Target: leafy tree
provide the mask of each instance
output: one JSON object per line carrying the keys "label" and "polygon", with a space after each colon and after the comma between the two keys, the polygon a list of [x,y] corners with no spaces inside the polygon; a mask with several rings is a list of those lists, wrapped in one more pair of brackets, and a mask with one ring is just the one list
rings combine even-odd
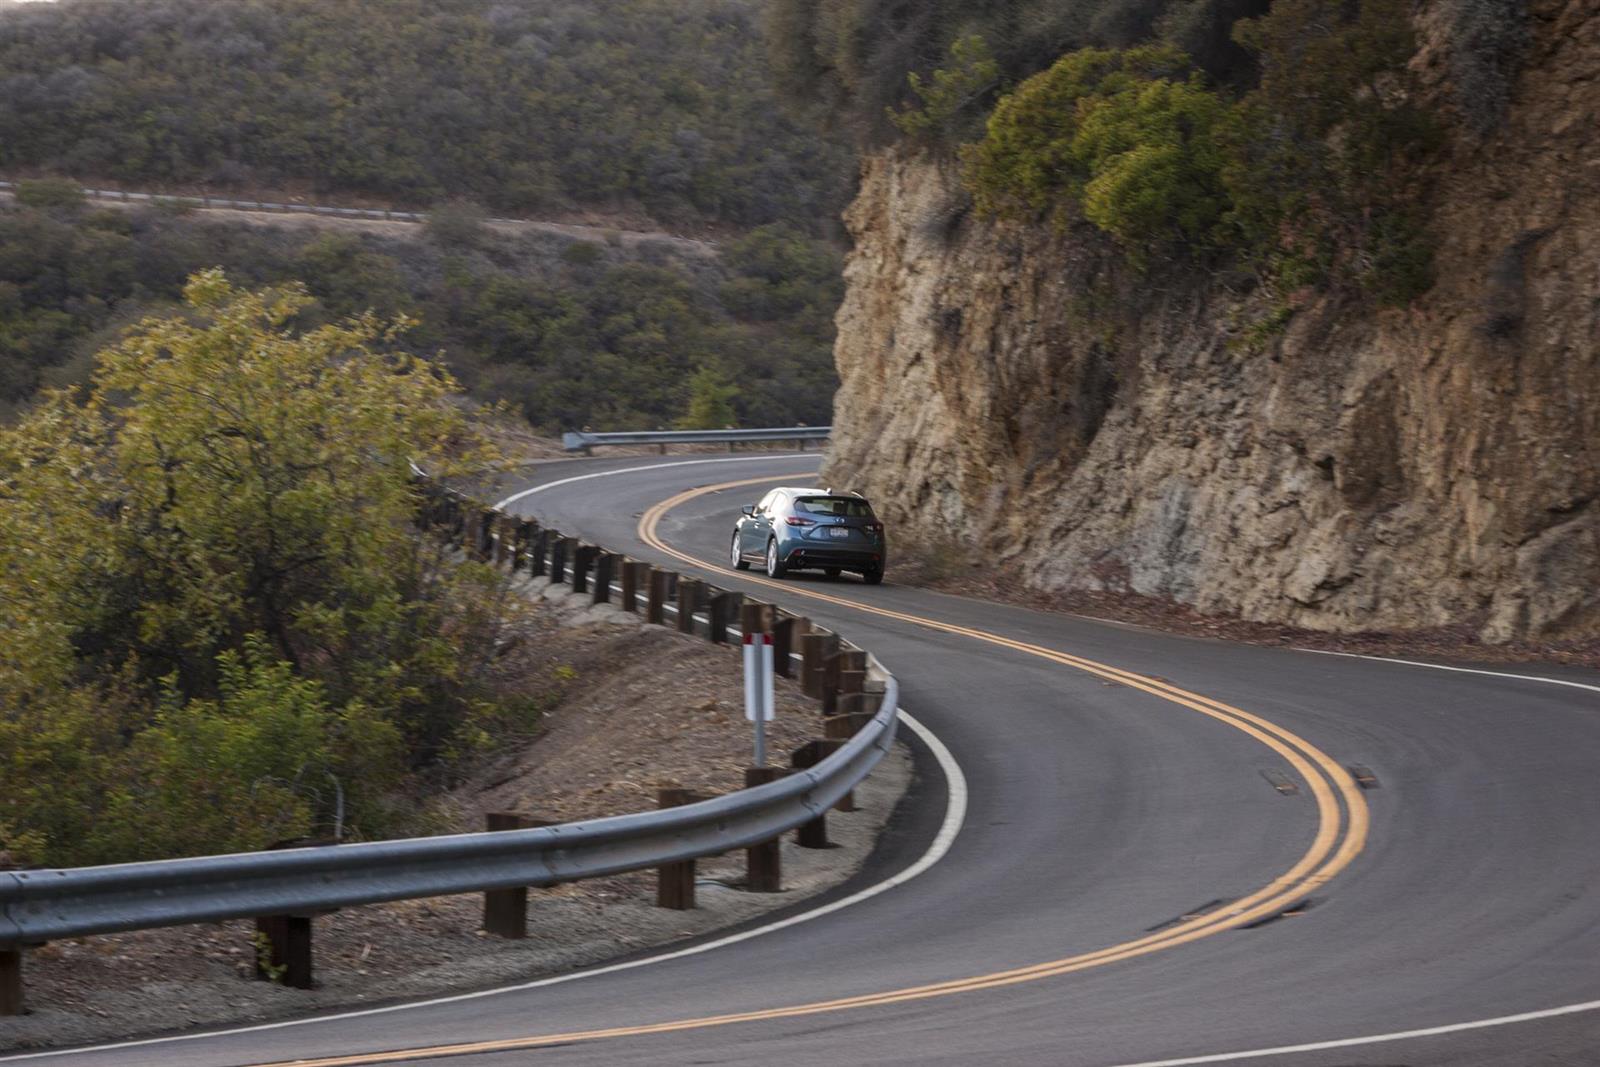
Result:
{"label": "leafy tree", "polygon": [[337,767],[358,797],[394,786],[403,766],[397,729],[358,701],[333,710],[320,683],[298,676],[257,636],[239,651],[229,650],[218,655],[218,696],[214,699],[189,699],[171,691],[158,702],[154,722],[137,733],[116,768],[103,809],[90,830],[87,852],[116,855],[134,842],[149,855],[180,855],[214,851],[239,851],[329,828],[319,825],[336,790],[346,786],[332,770]]}
{"label": "leafy tree", "polygon": [[1083,188],[1083,216],[1131,248],[1148,248],[1172,241],[1196,250],[1212,245],[1229,202],[1221,178],[1223,155],[1216,131],[1227,121],[1228,105],[1195,77],[1187,81],[1156,80],[1117,91],[1083,114],[1074,145],[1075,159],[1089,177]]}
{"label": "leafy tree", "polygon": [[891,112],[891,121],[907,136],[929,140],[944,140],[954,136],[961,119],[999,86],[999,66],[983,37],[972,35],[956,39],[951,45],[949,66],[935,70],[926,80],[914,70],[908,76],[911,90],[920,101],[920,106]]}
{"label": "leafy tree", "polygon": [[[0,796],[0,844],[50,863],[127,859],[159,849],[199,850],[267,843],[261,836],[298,831],[315,814],[286,782],[306,773],[333,773],[346,783],[358,829],[381,831],[390,815],[387,792],[407,771],[441,758],[487,696],[482,689],[483,649],[494,644],[475,571],[449,568],[410,525],[416,506],[409,462],[446,472],[479,454],[452,399],[455,384],[438,366],[392,350],[405,321],[385,324],[373,316],[296,329],[311,300],[298,286],[247,293],[211,270],[189,281],[183,317],[147,320],[104,354],[85,394],[50,393],[0,440],[0,615],[9,640],[0,667],[0,763],[17,786]],[[37,773],[57,759],[73,778],[65,811],[54,776]],[[201,801],[230,809],[183,819],[183,812]]]}
{"label": "leafy tree", "polygon": [[707,366],[695,372],[689,381],[690,398],[687,412],[678,424],[680,429],[723,429],[735,425],[735,415],[732,402],[739,390],[719,368]]}
{"label": "leafy tree", "polygon": [[[980,210],[990,213],[1055,212],[1083,198],[1087,184],[1124,155],[1165,142],[1171,148],[1184,118],[1174,106],[1171,86],[1189,75],[1188,57],[1169,47],[1154,46],[1126,51],[1086,49],[1068,54],[1047,70],[1029,79],[1001,101],[990,118],[985,138],[966,154],[970,182]],[[1195,99],[1206,91],[1195,82],[1182,95],[1188,110],[1203,113],[1210,110]],[[1112,190],[1102,186],[1103,213],[1109,218],[1113,210]]]}

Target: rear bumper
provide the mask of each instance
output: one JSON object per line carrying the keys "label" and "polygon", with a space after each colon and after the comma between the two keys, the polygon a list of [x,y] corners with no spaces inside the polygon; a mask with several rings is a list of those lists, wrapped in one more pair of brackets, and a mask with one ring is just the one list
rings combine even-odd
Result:
{"label": "rear bumper", "polygon": [[881,549],[875,550],[862,547],[834,547],[804,543],[796,543],[788,547],[784,555],[784,563],[791,568],[824,567],[837,567],[842,569],[861,570],[882,568],[886,555]]}

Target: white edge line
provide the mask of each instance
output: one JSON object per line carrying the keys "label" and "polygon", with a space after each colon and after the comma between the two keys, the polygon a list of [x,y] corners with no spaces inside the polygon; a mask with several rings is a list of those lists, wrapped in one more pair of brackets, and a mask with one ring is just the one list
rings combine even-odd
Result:
{"label": "white edge line", "polygon": [[801,459],[819,461],[824,457],[819,453],[708,459],[666,462],[579,475],[535,486],[507,497],[493,506],[497,510],[503,509],[529,496],[572,483],[602,477],[674,467],[701,464],[770,461],[792,461]]}
{"label": "white edge line", "polygon": [[[1121,1065],[1117,1067],[1195,1067],[1199,1065],[1399,1041],[1502,1026],[1600,1009],[1600,1000],[1532,1012],[1430,1028],[1322,1042]],[[1600,692],[1600,687],[1559,679],[1457,667],[1359,654],[1300,648],[1301,651],[1386,662],[1442,670],[1553,684]],[[965,786],[959,768],[935,736],[907,715],[905,720],[935,752],[950,781],[953,807],[957,780],[961,782],[963,812],[965,805]],[[557,482],[542,486],[502,502],[501,508],[520,498],[566,482]],[[947,829],[952,840],[959,827],[959,819],[952,830],[948,811],[945,827],[941,829],[941,839]],[[919,872],[920,862],[902,874],[906,880]],[[847,905],[848,899],[836,902],[841,907]]]}
{"label": "white edge line", "polygon": [[[0,1062],[9,1063],[71,1055],[84,1055],[184,1041],[223,1037],[372,1016],[460,1002],[550,986],[661,963],[704,953],[817,919],[865,901],[897,887],[927,871],[949,852],[965,821],[969,795],[965,775],[949,748],[925,725],[901,708],[898,717],[926,744],[935,757],[946,780],[948,799],[943,821],[928,849],[911,865],[887,879],[825,905],[775,922],[690,947],[643,958],[497,988],[387,1006],[231,1028],[91,1046],[0,1056]],[[693,462],[729,462],[723,460]]]}
{"label": "white edge line", "polygon": [[1600,1000],[1470,1022],[1390,1033],[1304,1044],[1118,1065],[1118,1067],[1191,1067],[1195,1065],[1228,1062],[1260,1057],[1329,1050],[1437,1036],[1539,1020],[1600,1009]]}
{"label": "white edge line", "polygon": [[1295,651],[1405,665],[1459,673],[1463,673],[1542,683],[1600,692],[1600,685],[1596,685],[1555,678],[1450,666],[1439,664],[1378,656],[1309,648],[1295,647]]}

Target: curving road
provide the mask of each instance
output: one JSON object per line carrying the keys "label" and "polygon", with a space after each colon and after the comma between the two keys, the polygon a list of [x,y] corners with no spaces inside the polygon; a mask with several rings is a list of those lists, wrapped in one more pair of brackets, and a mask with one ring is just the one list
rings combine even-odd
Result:
{"label": "curving road", "polygon": [[[777,484],[807,484],[817,455],[690,460],[607,459],[558,462],[505,491],[515,509],[642,559],[685,569],[690,556],[719,583],[784,603],[871,648],[901,680],[903,703],[939,740],[918,744],[919,778],[869,869],[833,896],[840,901],[923,861],[918,876],[823,916],[701,952],[519,989],[305,1022],[52,1055],[59,1065],[227,1065],[271,1063],[680,1064],[774,1063],[1168,1065],[1228,1062],[1306,1066],[1600,1064],[1600,674],[1570,669],[1458,672],[1402,663],[1232,645],[929,593],[887,584],[795,576],[776,588],[721,564],[736,508]],[[959,762],[966,788],[937,759],[940,744]]]}

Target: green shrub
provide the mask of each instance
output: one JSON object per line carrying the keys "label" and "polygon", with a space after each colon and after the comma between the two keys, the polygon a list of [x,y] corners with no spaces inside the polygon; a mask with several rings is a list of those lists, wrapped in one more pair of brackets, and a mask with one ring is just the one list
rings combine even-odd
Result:
{"label": "green shrub", "polygon": [[484,242],[488,213],[479,203],[463,200],[455,200],[436,208],[427,215],[426,230],[429,239],[443,248],[457,250],[473,248]]}
{"label": "green shrub", "polygon": [[296,676],[289,664],[275,660],[267,642],[258,635],[248,638],[242,652],[229,650],[218,657],[219,693],[215,700],[188,699],[169,691],[153,724],[136,735],[113,774],[115,785],[103,814],[95,821],[87,851],[99,859],[258,849],[279,840],[308,835],[332,812],[334,802],[327,776],[336,766],[357,796],[386,787],[385,780],[353,776],[335,753],[354,742],[371,748],[357,754],[362,765],[398,766],[399,738],[393,727],[367,715],[359,704],[342,714],[331,707],[320,683]]}
{"label": "green shrub", "polygon": [[15,195],[17,202],[24,206],[45,209],[67,209],[81,207],[86,201],[86,195],[81,186],[71,180],[50,178],[19,181],[16,187]]}
{"label": "green shrub", "polygon": [[713,366],[706,366],[696,371],[689,381],[689,401],[686,413],[678,422],[678,428],[684,430],[729,428],[737,424],[733,403],[739,392],[725,371]]}
{"label": "green shrub", "polygon": [[980,212],[1016,218],[1051,217],[1059,225],[1079,216],[1115,238],[1135,264],[1170,249],[1205,258],[1222,252],[1245,264],[1283,291],[1330,282],[1357,286],[1386,303],[1406,303],[1431,286],[1431,238],[1427,230],[1425,163],[1439,141],[1438,123],[1405,100],[1401,69],[1415,48],[1405,0],[1359,0],[1339,10],[1320,0],[1279,0],[1266,15],[1237,22],[1234,35],[1261,65],[1260,85],[1236,100],[1217,91],[1171,46],[1073,51],[999,101],[983,140],[964,153],[968,183]]}
{"label": "green shrub", "polygon": [[956,139],[969,123],[967,118],[999,85],[999,65],[982,36],[972,35],[956,39],[950,47],[948,66],[934,70],[926,80],[914,70],[908,74],[909,86],[920,104],[900,110],[890,109],[890,119],[903,134],[929,142]]}
{"label": "green shrub", "polygon": [[1084,217],[1132,248],[1149,247],[1171,241],[1197,249],[1211,245],[1229,202],[1221,181],[1221,150],[1215,133],[1228,114],[1226,103],[1194,79],[1186,82],[1159,80],[1127,88],[1083,111],[1075,146],[1078,163],[1090,177],[1083,189]]}
{"label": "green shrub", "polygon": [[1228,104],[1203,84],[1182,53],[1164,45],[1119,52],[1092,49],[1071,53],[1003,99],[989,121],[986,138],[966,154],[968,181],[980,212],[1015,216],[1044,211],[1063,223],[1070,207],[1133,250],[1171,242],[1207,247],[1229,205],[1221,182],[1222,158],[1217,131],[1227,118]]}
{"label": "green shrub", "polygon": [[402,777],[445,758],[460,735],[476,736],[499,615],[479,567],[454,568],[428,550],[411,523],[417,503],[408,462],[447,474],[481,453],[454,402],[455,384],[439,367],[388,349],[404,323],[368,317],[305,329],[297,325],[312,303],[300,287],[245,293],[211,270],[191,279],[181,316],[145,320],[99,357],[92,384],[79,393],[49,393],[13,427],[0,430],[0,629],[8,638],[0,684],[0,846],[45,863],[83,863],[256,846],[303,832],[328,813],[327,775],[338,777],[359,832],[392,830],[390,795]]}
{"label": "green shrub", "polygon": [[1402,209],[1378,211],[1367,228],[1366,268],[1359,277],[1362,285],[1384,306],[1404,306],[1431,289],[1435,280],[1433,251],[1434,241],[1425,222],[1415,212]]}

